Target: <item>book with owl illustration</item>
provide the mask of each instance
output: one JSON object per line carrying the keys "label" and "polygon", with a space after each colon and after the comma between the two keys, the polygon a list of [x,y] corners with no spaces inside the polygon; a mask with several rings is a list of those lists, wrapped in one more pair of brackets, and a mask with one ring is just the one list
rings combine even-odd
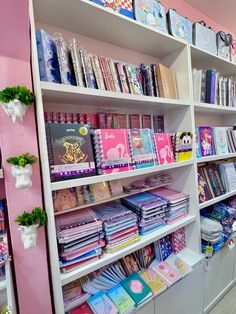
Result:
{"label": "book with owl illustration", "polygon": [[214,127],[213,130],[214,137],[215,153],[219,155],[224,155],[229,153],[228,149],[227,136],[227,132],[225,127]]}
{"label": "book with owl illustration", "polygon": [[99,173],[111,173],[131,170],[132,168],[130,148],[129,145],[128,130],[124,129],[98,129],[94,131],[94,146],[96,160]]}
{"label": "book with owl illustration", "polygon": [[173,163],[175,159],[174,160],[174,155],[173,151],[171,138],[170,134],[160,133],[155,133],[153,134],[154,138],[154,142],[158,159],[159,164],[162,165],[164,164]]}
{"label": "book with owl illustration", "polygon": [[213,141],[213,131],[211,127],[207,126],[200,126],[198,127],[199,133],[199,141],[201,149],[201,153],[202,157],[210,156],[214,154]]}
{"label": "book with owl illustration", "polygon": [[136,169],[148,167],[153,166],[156,164],[156,156],[153,139],[153,131],[149,129],[131,129],[130,131],[129,129],[130,141],[131,151],[132,161],[134,162],[135,166]]}
{"label": "book with owl illustration", "polygon": [[46,124],[47,138],[50,167],[52,180],[61,180],[84,176],[92,175],[96,173],[91,140],[89,126],[84,124],[56,124],[50,123]]}
{"label": "book with owl illustration", "polygon": [[52,36],[42,29],[38,29],[37,31],[36,29],[36,40],[37,44],[38,60],[40,76],[40,80],[43,81],[58,83],[61,83],[60,71],[59,66],[57,54],[57,48],[56,50],[55,40]]}

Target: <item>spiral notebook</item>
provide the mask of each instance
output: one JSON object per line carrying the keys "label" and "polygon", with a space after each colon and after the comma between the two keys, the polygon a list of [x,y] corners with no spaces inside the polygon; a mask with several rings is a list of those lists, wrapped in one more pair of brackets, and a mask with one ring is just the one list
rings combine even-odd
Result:
{"label": "spiral notebook", "polygon": [[130,143],[132,160],[135,165],[136,169],[149,167],[157,165],[156,160],[156,156],[153,139],[153,131],[150,129],[131,129],[130,131],[129,129]]}
{"label": "spiral notebook", "polygon": [[98,172],[104,174],[115,172],[119,172],[126,171],[133,169],[131,161],[131,155],[130,151],[128,134],[128,130],[124,129],[98,129],[94,131],[95,154],[96,162],[97,162]]}

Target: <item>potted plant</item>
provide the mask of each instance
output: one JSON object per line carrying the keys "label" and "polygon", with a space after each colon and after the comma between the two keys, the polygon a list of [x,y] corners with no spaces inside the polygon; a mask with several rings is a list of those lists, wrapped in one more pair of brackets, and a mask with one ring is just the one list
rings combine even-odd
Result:
{"label": "potted plant", "polygon": [[13,175],[16,179],[16,185],[15,183],[16,188],[28,188],[32,186],[31,176],[32,174],[32,164],[33,164],[37,161],[37,157],[33,155],[30,155],[28,152],[18,156],[10,157],[7,161],[8,163],[13,165],[12,168],[12,173]]}
{"label": "potted plant", "polygon": [[18,120],[22,121],[23,123],[23,118],[27,110],[34,100],[34,96],[32,92],[26,87],[24,86],[14,86],[12,87],[8,87],[0,91],[0,101],[6,114],[11,117],[14,123]]}
{"label": "potted plant", "polygon": [[26,250],[28,250],[32,248],[36,247],[37,233],[39,227],[46,225],[47,220],[47,216],[46,212],[39,207],[36,207],[31,213],[29,212],[24,211],[23,214],[18,216],[15,220],[18,224],[20,226],[19,230],[21,231],[21,239],[23,243],[25,251]]}

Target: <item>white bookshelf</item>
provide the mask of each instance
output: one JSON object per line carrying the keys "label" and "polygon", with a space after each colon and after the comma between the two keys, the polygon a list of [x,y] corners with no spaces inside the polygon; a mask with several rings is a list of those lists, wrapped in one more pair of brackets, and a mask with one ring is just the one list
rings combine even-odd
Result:
{"label": "white bookshelf", "polygon": [[0,179],[3,178],[3,171],[4,170],[0,169]]}
{"label": "white bookshelf", "polygon": [[[63,303],[62,286],[110,263],[184,226],[186,231],[187,247],[183,254],[185,258],[191,260],[194,256],[194,261],[201,260],[199,212],[201,208],[208,206],[236,194],[236,190],[199,205],[198,196],[197,167],[199,163],[232,158],[236,157],[236,153],[223,156],[214,156],[198,159],[194,156],[193,160],[182,162],[107,175],[94,176],[78,179],[55,182],[50,181],[48,157],[44,119],[44,111],[91,112],[107,111],[117,113],[134,113],[165,114],[165,131],[191,130],[195,135],[195,126],[201,125],[226,126],[231,125],[236,117],[236,109],[201,103],[197,104],[193,102],[192,77],[192,67],[203,68],[214,68],[226,75],[236,75],[236,64],[215,56],[164,33],[118,14],[107,10],[102,7],[87,0],[69,0],[65,1],[51,0],[30,0],[30,11],[32,46],[32,63],[34,87],[36,98],[36,109],[45,203],[45,208],[48,215],[48,234],[54,301],[56,314],[64,313]],[[100,260],[85,265],[66,274],[61,274],[59,268],[55,224],[55,217],[62,213],[54,213],[52,197],[52,191],[77,186],[111,180],[123,180],[128,182],[166,169],[172,176],[171,188],[188,193],[190,197],[190,203],[188,216],[171,225],[166,226],[153,232],[146,236],[142,236],[139,241],[112,254],[105,254]],[[178,100],[118,93],[44,82],[40,82],[38,66],[35,33],[35,28],[42,28],[51,33],[57,31],[61,32],[66,40],[76,37],[81,45],[85,45],[90,52],[135,64],[144,63],[161,63],[173,69],[175,73],[179,95]],[[86,207],[87,205],[72,209],[73,211]],[[122,195],[111,199],[119,199]]]}
{"label": "white bookshelf", "polygon": [[232,192],[228,192],[222,195],[212,199],[203,203],[199,204],[199,209],[205,208],[207,207],[215,204],[231,197],[235,195],[236,195],[236,191],[230,191]]}
{"label": "white bookshelf", "polygon": [[228,153],[230,154],[220,155],[215,155],[204,157],[197,158],[197,163],[200,164],[200,163],[213,162],[219,160],[224,160],[232,158],[235,158],[236,157],[236,153]]}

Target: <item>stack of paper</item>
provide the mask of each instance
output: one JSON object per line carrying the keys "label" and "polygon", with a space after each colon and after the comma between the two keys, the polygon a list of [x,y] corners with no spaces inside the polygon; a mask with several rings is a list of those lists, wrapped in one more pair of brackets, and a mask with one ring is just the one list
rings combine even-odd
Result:
{"label": "stack of paper", "polygon": [[140,234],[144,235],[154,230],[164,226],[166,223],[168,211],[167,202],[163,200],[158,197],[146,192],[135,195],[126,197],[122,199],[122,203],[131,210],[137,214],[139,218],[139,222]]}
{"label": "stack of paper", "polygon": [[102,256],[102,248],[105,244],[102,233],[102,222],[99,220],[91,209],[82,209],[81,211],[66,214],[57,217],[56,222],[57,234],[59,249],[59,256],[61,271],[66,272],[99,258]]}
{"label": "stack of paper", "polygon": [[131,211],[119,203],[117,202],[110,202],[105,204],[93,207],[93,210],[96,215],[102,222],[105,235],[106,243],[106,252],[113,252],[123,248],[123,247],[135,242],[139,240],[139,234],[137,222],[137,216]]}

